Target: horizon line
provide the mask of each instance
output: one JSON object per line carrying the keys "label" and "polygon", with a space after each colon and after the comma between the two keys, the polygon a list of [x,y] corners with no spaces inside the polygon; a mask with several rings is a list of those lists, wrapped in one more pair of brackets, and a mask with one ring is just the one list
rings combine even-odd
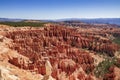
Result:
{"label": "horizon line", "polygon": [[7,17],[0,17],[0,18],[11,19],[15,19],[28,20],[56,20],[69,19],[107,19],[120,18],[120,17],[88,17],[82,18],[84,17],[80,18],[73,18],[75,17],[71,18],[73,17],[64,18],[60,18],[48,19],[50,18],[46,19],[41,19],[37,18],[39,19],[35,18],[19,18]]}

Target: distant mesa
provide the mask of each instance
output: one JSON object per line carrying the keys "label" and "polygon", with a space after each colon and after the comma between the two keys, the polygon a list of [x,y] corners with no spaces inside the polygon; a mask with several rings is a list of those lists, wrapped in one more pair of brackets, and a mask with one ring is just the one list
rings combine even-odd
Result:
{"label": "distant mesa", "polygon": [[63,19],[49,20],[50,19],[46,20],[42,20],[28,19],[19,19],[5,18],[0,18],[0,22],[19,22],[23,21],[28,22],[80,22],[92,24],[112,24],[119,25],[120,27],[120,18],[92,18],[94,19],[90,18],[73,18]]}

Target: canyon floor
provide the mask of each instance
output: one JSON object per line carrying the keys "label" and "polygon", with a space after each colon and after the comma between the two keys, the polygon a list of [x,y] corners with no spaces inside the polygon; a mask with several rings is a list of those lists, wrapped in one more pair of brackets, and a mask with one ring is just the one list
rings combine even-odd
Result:
{"label": "canyon floor", "polygon": [[29,26],[17,27],[6,25],[0,24],[0,80],[120,80],[120,29],[117,25],[107,24],[92,24],[73,22],[61,22],[59,23],[47,23],[41,26],[44,26],[42,27],[35,27]]}

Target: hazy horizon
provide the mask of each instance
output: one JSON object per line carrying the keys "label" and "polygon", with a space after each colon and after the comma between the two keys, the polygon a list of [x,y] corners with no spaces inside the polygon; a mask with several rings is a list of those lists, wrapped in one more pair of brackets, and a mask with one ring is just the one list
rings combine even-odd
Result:
{"label": "hazy horizon", "polygon": [[52,19],[60,19],[77,18],[91,18],[120,18],[120,4],[119,6],[120,0],[1,0],[0,3],[0,17],[3,18],[15,18],[20,19],[36,19],[41,20],[39,19],[45,20]]}

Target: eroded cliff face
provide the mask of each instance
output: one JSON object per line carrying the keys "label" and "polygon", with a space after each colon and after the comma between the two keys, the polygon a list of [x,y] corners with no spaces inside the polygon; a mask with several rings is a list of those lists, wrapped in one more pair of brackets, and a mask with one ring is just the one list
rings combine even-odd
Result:
{"label": "eroded cliff face", "polygon": [[[42,28],[25,28],[21,29],[17,28],[12,28],[15,30],[7,30],[3,35],[7,38],[11,40],[11,44],[8,47],[12,50],[17,51],[18,54],[14,56],[8,57],[8,62],[20,68],[21,69],[27,70],[39,74],[43,75],[43,79],[41,80],[55,80],[53,79],[60,80],[94,80],[98,79],[94,76],[94,68],[96,67],[95,62],[95,58],[90,54],[96,55],[96,53],[100,52],[101,54],[105,53],[108,56],[112,57],[116,54],[114,53],[119,50],[119,46],[108,39],[99,37],[99,34],[95,34],[90,32],[89,34],[84,31],[82,33],[82,30],[77,28],[63,27],[64,26],[49,25],[49,26]],[[105,79],[109,79],[107,73]],[[115,78],[114,75],[113,78]]]}
{"label": "eroded cliff face", "polygon": [[[99,52],[106,53],[110,56],[114,56],[114,53],[118,50],[118,46],[115,44],[114,44],[109,40],[100,38],[98,35],[98,37],[95,35],[87,35],[89,36],[81,35],[81,34],[77,32],[77,29],[64,27],[58,26],[52,26],[44,28],[44,30],[38,30],[40,29],[34,30],[22,31],[16,30],[18,31],[8,32],[9,33],[5,36],[8,38],[12,39],[14,44],[12,48],[16,50],[22,54],[26,53],[30,52],[29,53],[29,55],[31,51],[30,50],[34,51],[38,53],[39,53],[43,50],[45,50],[45,48],[51,48],[53,47],[58,48],[58,52],[59,51],[59,47],[63,49],[60,49],[62,54],[62,51],[65,49],[69,49],[73,47],[80,48],[87,48],[87,49]],[[23,52],[20,51],[24,51],[22,49],[26,50]],[[26,51],[27,51],[29,52],[25,52]],[[28,54],[24,54],[26,55]],[[64,48],[65,47],[67,48]]]}

